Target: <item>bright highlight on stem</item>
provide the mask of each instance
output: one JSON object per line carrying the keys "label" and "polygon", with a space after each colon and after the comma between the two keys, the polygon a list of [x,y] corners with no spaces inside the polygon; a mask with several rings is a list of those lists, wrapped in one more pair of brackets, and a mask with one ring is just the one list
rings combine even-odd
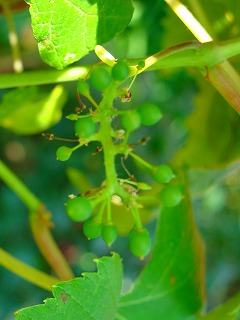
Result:
{"label": "bright highlight on stem", "polygon": [[[240,89],[239,91],[240,76],[227,60],[226,61],[222,60],[223,61],[216,62],[216,65],[210,66],[207,64],[204,66],[207,71],[205,78],[212,83],[212,84],[219,92],[230,105],[240,114]],[[202,43],[211,41],[213,40],[207,32],[197,20],[191,13],[180,1],[176,0],[165,0],[165,1],[188,28],[195,36]],[[225,58],[228,59],[228,57]]]}
{"label": "bright highlight on stem", "polygon": [[192,14],[180,1],[176,0],[165,0],[165,1],[182,21],[198,40],[203,43],[208,42],[213,40],[206,30],[204,28]]}
{"label": "bright highlight on stem", "polygon": [[11,48],[12,52],[13,64],[13,68],[16,73],[21,73],[23,70],[23,66],[19,44],[19,43],[16,31],[14,24],[13,17],[11,11],[9,7],[9,1],[3,0],[1,3],[7,22],[9,30],[9,41]]}

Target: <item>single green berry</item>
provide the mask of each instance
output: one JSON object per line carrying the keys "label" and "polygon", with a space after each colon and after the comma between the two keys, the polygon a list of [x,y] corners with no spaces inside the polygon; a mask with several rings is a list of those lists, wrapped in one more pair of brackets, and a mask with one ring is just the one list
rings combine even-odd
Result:
{"label": "single green berry", "polygon": [[88,137],[95,133],[96,129],[96,125],[94,121],[91,117],[82,117],[84,118],[80,118],[75,122],[74,126],[74,130],[76,134],[77,135],[81,137]]}
{"label": "single green berry", "polygon": [[125,61],[121,60],[120,59],[112,68],[112,76],[114,80],[119,81],[123,81],[129,76],[130,72],[130,70],[128,66]]}
{"label": "single green berry", "polygon": [[127,131],[133,131],[139,128],[141,124],[141,120],[140,116],[136,110],[128,110],[130,111],[126,111],[123,115],[122,113],[120,121],[123,128]]}
{"label": "single green berry", "polygon": [[115,225],[104,225],[102,228],[102,232],[101,234],[104,241],[107,245],[109,247],[116,239],[118,235],[118,231]]}
{"label": "single green berry", "polygon": [[142,182],[138,182],[137,184],[137,188],[140,190],[146,191],[147,190],[151,190],[152,187],[146,183]]}
{"label": "single green berry", "polygon": [[86,81],[80,80],[79,80],[77,84],[77,91],[78,91],[80,95],[87,96],[91,95],[90,94],[89,85]]}
{"label": "single green berry", "polygon": [[68,115],[65,117],[69,120],[74,121],[78,120],[78,116],[79,118],[78,114],[74,113]]}
{"label": "single green berry", "polygon": [[137,108],[137,110],[141,118],[141,121],[142,125],[149,126],[151,126],[155,124],[162,118],[162,114],[159,108],[154,104],[146,102],[147,103],[144,103]]}
{"label": "single green berry", "polygon": [[163,205],[167,207],[173,207],[179,204],[183,197],[182,193],[179,187],[177,186],[168,185],[164,187],[160,194],[160,198]]}
{"label": "single green berry", "polygon": [[58,148],[56,152],[56,156],[57,160],[63,161],[67,161],[70,157],[72,153],[72,149],[68,147],[64,146],[62,146]]}
{"label": "single green berry", "polygon": [[90,202],[87,198],[78,196],[76,197],[68,200],[66,204],[66,210],[69,217],[73,220],[79,222],[85,221],[86,220],[91,216],[92,212],[92,207]]}
{"label": "single green berry", "polygon": [[90,82],[92,86],[96,89],[100,91],[102,91],[108,87],[111,82],[111,76],[109,72],[103,67],[101,66],[97,66],[91,71],[90,78]]}
{"label": "single green berry", "polygon": [[137,69],[140,70],[144,68],[145,66],[145,60],[144,62],[143,60],[139,62],[137,66]]}
{"label": "single green berry", "polygon": [[129,248],[133,255],[134,255],[141,258],[145,257],[150,252],[151,248],[151,239],[147,230],[148,229],[143,228],[141,229],[132,229],[129,235]]}
{"label": "single green berry", "polygon": [[101,223],[99,223],[94,217],[85,221],[83,225],[83,232],[85,236],[89,239],[93,239],[98,238],[101,234],[102,227]]}
{"label": "single green berry", "polygon": [[169,166],[165,165],[159,165],[161,166],[154,167],[152,171],[153,173],[153,177],[157,182],[162,183],[167,183],[171,181],[174,177],[175,176],[172,170]]}

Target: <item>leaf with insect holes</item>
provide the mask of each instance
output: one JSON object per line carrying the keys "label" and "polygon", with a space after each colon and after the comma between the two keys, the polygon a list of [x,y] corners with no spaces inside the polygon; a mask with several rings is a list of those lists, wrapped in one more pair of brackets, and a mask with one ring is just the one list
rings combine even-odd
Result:
{"label": "leaf with insect holes", "polygon": [[30,11],[32,22],[33,33],[38,43],[40,53],[43,61],[57,69],[61,69],[87,55],[97,44],[101,44],[107,42],[117,34],[126,28],[130,21],[133,13],[132,0],[114,0],[96,0],[92,1],[78,0],[60,0],[56,1],[52,0],[25,0],[30,6]]}
{"label": "leaf with insect holes", "polygon": [[89,320],[99,320],[114,319],[117,307],[117,303],[120,296],[122,281],[122,269],[121,260],[117,253],[110,257],[104,257],[96,260],[98,268],[98,273],[84,273],[83,277],[73,279],[69,281],[59,283],[53,286],[53,292],[54,298],[45,299],[45,304],[35,306],[19,310],[15,314],[16,320],[54,320],[78,320],[82,319]]}

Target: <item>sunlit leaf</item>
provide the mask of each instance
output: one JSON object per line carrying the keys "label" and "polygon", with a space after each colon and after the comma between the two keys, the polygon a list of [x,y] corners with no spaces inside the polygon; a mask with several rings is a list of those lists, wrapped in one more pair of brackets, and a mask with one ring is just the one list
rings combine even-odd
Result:
{"label": "sunlit leaf", "polygon": [[66,92],[63,86],[58,85],[50,92],[40,88],[41,87],[36,87],[20,88],[12,90],[5,94],[3,100],[0,104],[0,126],[4,127],[18,134],[34,134],[42,132],[55,124],[61,119],[62,112],[61,111],[66,101]]}
{"label": "sunlit leaf", "polygon": [[39,50],[43,60],[48,64],[58,69],[61,69],[78,60],[87,54],[94,48],[96,44],[101,44],[107,42],[117,33],[121,32],[127,26],[131,19],[133,11],[131,0],[127,0],[123,1],[119,0],[114,1],[114,3],[110,0],[98,0],[94,1],[76,0],[60,0],[56,1],[42,0],[29,0],[30,8],[33,32],[39,46]]}

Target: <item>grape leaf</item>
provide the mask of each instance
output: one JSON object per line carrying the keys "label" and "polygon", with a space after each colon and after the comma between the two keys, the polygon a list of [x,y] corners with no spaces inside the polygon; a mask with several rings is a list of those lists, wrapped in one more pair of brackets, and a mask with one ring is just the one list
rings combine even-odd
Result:
{"label": "grape leaf", "polygon": [[185,145],[178,152],[175,160],[179,163],[184,163],[196,168],[203,167],[208,167],[212,168],[219,164],[227,163],[240,155],[240,146],[238,137],[240,133],[239,128],[239,116],[233,111],[230,108],[226,101],[202,78],[197,78],[199,91],[194,100],[195,108],[193,112],[189,117],[187,121],[187,126],[189,131],[189,135]]}
{"label": "grape leaf", "polygon": [[223,304],[217,307],[210,311],[207,315],[201,316],[200,316],[196,319],[201,320],[239,320],[240,318],[240,292],[237,293],[237,294]]}
{"label": "grape leaf", "polygon": [[163,208],[162,207],[156,232],[156,239],[151,259],[143,270],[134,284],[131,291],[120,299],[118,310],[117,319],[125,320],[146,319],[150,320],[157,319],[179,320],[184,319],[196,319],[194,314],[202,310],[204,299],[204,263],[202,242],[194,223],[189,199],[186,197],[178,206],[171,208]]}
{"label": "grape leaf", "polygon": [[33,33],[38,43],[40,53],[43,61],[57,69],[61,69],[85,56],[94,48],[96,44],[101,44],[110,40],[117,33],[121,32],[127,26],[131,19],[133,13],[133,9],[131,0],[114,0],[96,0],[92,1],[80,0],[60,0],[56,1],[50,0],[30,0],[25,2],[30,3],[30,11],[32,22]]}
{"label": "grape leaf", "polygon": [[34,134],[42,132],[55,124],[61,119],[62,111],[61,111],[66,101],[66,92],[63,86],[58,85],[50,92],[39,87],[17,88],[6,93],[0,105],[0,126],[7,128],[17,134]]}
{"label": "grape leaf", "polygon": [[98,273],[84,273],[83,277],[60,283],[53,286],[53,294],[55,298],[50,298],[45,300],[45,304],[26,308],[18,311],[14,314],[17,320],[48,320],[52,319],[63,320],[107,320],[114,319],[117,304],[120,294],[122,282],[122,267],[120,258],[116,253],[111,257],[104,257],[96,260],[98,267]]}
{"label": "grape leaf", "polygon": [[200,198],[205,196],[210,190],[222,185],[228,181],[230,181],[233,176],[237,179],[240,173],[240,161],[238,160],[226,166],[214,169],[190,169],[187,174],[190,188],[191,198],[194,199]]}

